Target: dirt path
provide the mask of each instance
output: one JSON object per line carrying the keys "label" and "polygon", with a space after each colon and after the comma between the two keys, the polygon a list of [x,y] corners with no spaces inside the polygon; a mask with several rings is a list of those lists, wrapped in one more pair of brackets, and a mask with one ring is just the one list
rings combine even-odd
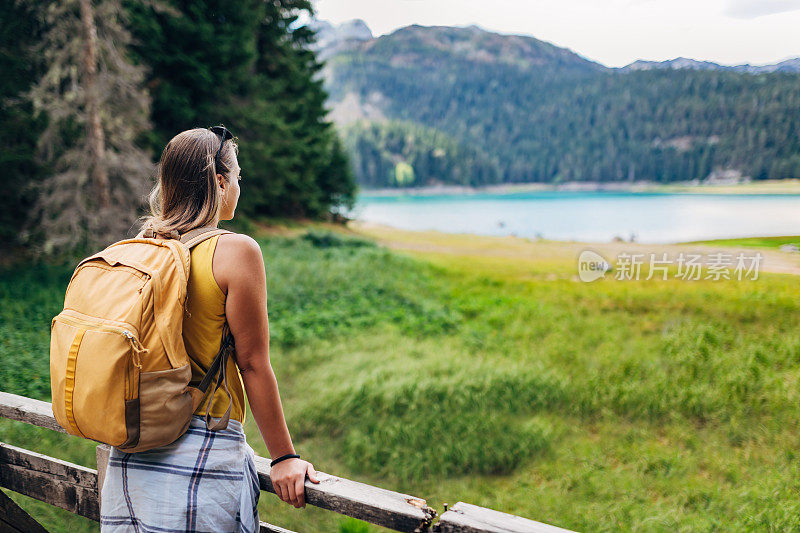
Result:
{"label": "dirt path", "polygon": [[539,241],[516,237],[495,237],[466,234],[452,234],[435,231],[408,231],[362,221],[351,221],[348,226],[354,233],[373,238],[388,248],[428,254],[458,256],[469,258],[486,258],[522,260],[527,263],[554,264],[571,264],[577,266],[577,258],[583,250],[591,250],[598,253],[612,263],[616,263],[620,254],[643,254],[645,264],[653,253],[658,260],[666,252],[668,260],[675,261],[679,254],[696,254],[702,257],[700,261],[707,266],[714,261],[714,254],[725,254],[735,263],[740,253],[750,260],[759,251],[762,255],[758,270],[762,272],[783,273],[800,275],[800,254],[769,249],[685,244],[654,244],[619,242],[605,243],[589,243],[558,241]]}

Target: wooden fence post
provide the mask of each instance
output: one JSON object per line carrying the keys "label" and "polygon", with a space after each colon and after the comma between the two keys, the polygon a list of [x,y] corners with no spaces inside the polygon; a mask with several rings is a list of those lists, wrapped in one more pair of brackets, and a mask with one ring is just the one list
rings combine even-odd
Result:
{"label": "wooden fence post", "polygon": [[110,446],[104,444],[100,444],[96,448],[97,478],[98,502],[98,506],[101,506],[101,493],[110,455]]}

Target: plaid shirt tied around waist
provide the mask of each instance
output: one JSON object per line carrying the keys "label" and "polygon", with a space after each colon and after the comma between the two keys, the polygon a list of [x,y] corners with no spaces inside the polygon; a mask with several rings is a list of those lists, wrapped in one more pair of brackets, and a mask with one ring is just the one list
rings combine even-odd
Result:
{"label": "plaid shirt tied around waist", "polygon": [[207,429],[203,417],[194,415],[187,432],[170,445],[139,453],[126,453],[112,448],[101,493],[101,532],[106,533],[136,533],[209,532],[256,533],[260,529],[257,505],[260,493],[253,449],[247,444],[241,423],[231,419],[226,430],[212,431]]}

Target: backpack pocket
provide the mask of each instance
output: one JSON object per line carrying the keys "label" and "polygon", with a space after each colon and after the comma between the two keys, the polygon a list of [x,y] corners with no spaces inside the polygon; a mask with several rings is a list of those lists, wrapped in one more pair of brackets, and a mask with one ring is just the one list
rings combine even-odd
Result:
{"label": "backpack pocket", "polygon": [[199,389],[187,385],[191,378],[191,365],[187,364],[182,367],[173,369],[140,373],[139,399],[140,415],[140,430],[138,442],[131,445],[117,446],[122,450],[129,453],[147,450],[172,443],[184,433],[190,424],[192,415],[202,400],[204,395]]}
{"label": "backpack pocket", "polygon": [[52,319],[50,352],[52,405],[55,418],[67,432],[114,446],[134,446],[139,440],[139,379],[141,368],[141,357],[148,351],[140,344],[137,330],[129,324],[92,317],[71,309],[65,309]]}

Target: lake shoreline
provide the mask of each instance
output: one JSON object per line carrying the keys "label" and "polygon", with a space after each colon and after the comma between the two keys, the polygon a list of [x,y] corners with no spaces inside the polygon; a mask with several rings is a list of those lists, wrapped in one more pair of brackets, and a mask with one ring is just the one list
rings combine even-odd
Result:
{"label": "lake shoreline", "polygon": [[522,237],[589,242],[606,242],[613,239],[657,243],[739,238],[753,236],[782,236],[788,234],[800,234],[800,191],[790,193],[783,188],[779,194],[772,186],[768,195],[762,187],[755,195],[752,188],[734,190],[740,194],[703,194],[703,190],[695,189],[690,193],[670,191],[652,192],[569,190],[524,192],[465,193],[435,194],[426,193],[379,196],[361,195],[350,217],[410,230],[434,229],[450,233],[469,233],[485,235],[517,235]]}
{"label": "lake shoreline", "polygon": [[542,191],[579,192],[665,193],[700,194],[800,194],[800,179],[787,179],[785,180],[767,180],[740,182],[721,181],[713,184],[692,182],[678,182],[667,184],[646,181],[626,182],[568,182],[560,184],[528,183],[499,184],[476,187],[453,185],[443,185],[402,188],[361,189],[358,196],[379,197],[464,195],[492,193],[493,194],[507,194]]}
{"label": "lake shoreline", "polygon": [[490,271],[515,272],[524,278],[540,268],[545,272],[556,265],[576,266],[581,252],[591,250],[606,258],[618,257],[622,254],[638,254],[646,265],[652,255],[662,258],[664,253],[676,263],[680,254],[701,255],[708,264],[715,255],[734,257],[739,253],[751,258],[756,252],[761,254],[760,271],[800,276],[800,254],[783,250],[780,245],[787,243],[800,243],[800,236],[763,237],[660,243],[626,241],[622,240],[596,241],[537,239],[512,235],[485,235],[470,233],[450,233],[437,230],[408,230],[377,223],[355,220],[348,223],[347,229],[355,235],[373,240],[388,248],[434,260],[445,258],[456,263],[462,261],[472,266],[482,263],[491,265]]}

